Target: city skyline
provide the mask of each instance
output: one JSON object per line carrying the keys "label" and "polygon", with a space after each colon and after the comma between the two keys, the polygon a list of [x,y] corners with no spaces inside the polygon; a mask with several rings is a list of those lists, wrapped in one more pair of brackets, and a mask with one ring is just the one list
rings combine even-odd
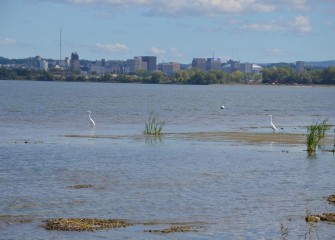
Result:
{"label": "city skyline", "polygon": [[[11,58],[24,58],[38,55],[44,58],[62,59],[75,51],[79,53],[81,59],[93,60],[106,59],[121,60],[125,61],[137,55],[152,55],[157,56],[157,63],[170,62],[188,63],[195,57],[205,58],[214,56],[223,60],[235,59],[245,62],[261,63],[270,62],[322,61],[334,59],[334,54],[331,50],[335,37],[335,2],[331,0],[321,0],[316,3],[308,0],[278,1],[252,0],[197,0],[193,1],[185,0],[180,1],[126,0],[122,1],[108,0],[5,0],[1,2],[0,52],[2,57]],[[60,29],[62,29],[62,50],[60,55]]]}

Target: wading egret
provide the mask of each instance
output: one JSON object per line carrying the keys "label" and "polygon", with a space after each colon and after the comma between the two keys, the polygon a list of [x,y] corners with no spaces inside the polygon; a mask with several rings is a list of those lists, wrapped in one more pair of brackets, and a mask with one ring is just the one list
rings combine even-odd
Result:
{"label": "wading egret", "polygon": [[277,132],[277,129],[275,125],[273,124],[272,119],[272,115],[267,115],[270,116],[271,120],[271,127],[273,130],[273,134],[276,130]]}
{"label": "wading egret", "polygon": [[89,119],[91,123],[91,126],[95,126],[95,122],[94,121],[91,117],[91,112],[90,111],[86,111],[89,113]]}

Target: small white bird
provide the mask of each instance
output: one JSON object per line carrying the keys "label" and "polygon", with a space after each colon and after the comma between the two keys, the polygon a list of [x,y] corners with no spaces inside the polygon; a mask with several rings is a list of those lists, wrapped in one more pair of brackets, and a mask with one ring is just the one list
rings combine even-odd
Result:
{"label": "small white bird", "polygon": [[276,131],[278,131],[275,125],[273,124],[272,119],[272,115],[267,115],[270,116],[271,120],[271,128],[273,129],[273,133]]}
{"label": "small white bird", "polygon": [[94,121],[91,117],[91,112],[90,111],[86,111],[89,113],[89,119],[91,123],[91,126],[95,126],[96,125]]}
{"label": "small white bird", "polygon": [[225,109],[225,106],[223,105],[222,104],[221,109]]}

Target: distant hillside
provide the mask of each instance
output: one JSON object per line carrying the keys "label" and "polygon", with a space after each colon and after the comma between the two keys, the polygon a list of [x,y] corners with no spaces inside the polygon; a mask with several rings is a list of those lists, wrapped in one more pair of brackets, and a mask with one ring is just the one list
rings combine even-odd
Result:
{"label": "distant hillside", "polygon": [[[330,60],[326,61],[315,61],[311,62],[305,61],[304,65],[306,66],[304,67],[319,68],[326,68],[330,66],[335,66],[335,60]],[[261,63],[258,65],[265,67],[270,67],[268,68],[275,67],[290,67],[294,68],[295,66],[295,62],[293,63],[288,63],[280,62],[278,63]]]}
{"label": "distant hillside", "polygon": [[305,62],[305,68],[306,66],[311,67],[318,67],[325,68],[331,66],[335,66],[335,60],[330,60],[328,61],[311,62]]}

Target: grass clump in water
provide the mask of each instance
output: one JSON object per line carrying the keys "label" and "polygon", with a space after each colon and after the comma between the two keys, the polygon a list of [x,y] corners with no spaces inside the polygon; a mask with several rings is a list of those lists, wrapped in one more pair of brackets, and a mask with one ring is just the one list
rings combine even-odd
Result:
{"label": "grass clump in water", "polygon": [[79,189],[87,188],[91,188],[94,186],[90,184],[82,184],[78,185],[68,186],[68,188]]}
{"label": "grass clump in water", "polygon": [[123,220],[109,219],[97,219],[77,218],[58,218],[60,219],[48,220],[45,226],[44,225],[45,229],[49,230],[72,231],[91,231],[108,229],[115,228],[127,227],[133,224],[131,224]]}
{"label": "grass clump in water", "polygon": [[156,233],[175,233],[180,232],[178,233],[189,232],[196,232],[198,231],[189,226],[172,226],[172,227],[160,230],[145,230],[145,232]]}
{"label": "grass clump in water", "polygon": [[148,117],[148,119],[145,126],[145,131],[143,132],[147,135],[156,135],[154,136],[161,135],[162,133],[163,128],[165,124],[165,122],[164,121],[160,121],[158,117],[158,114],[154,112],[151,112]]}
{"label": "grass clump in water", "polygon": [[326,131],[330,129],[330,128],[327,124],[327,120],[325,120],[321,123],[317,123],[313,124],[308,127],[307,126],[308,132],[306,142],[307,147],[307,151],[310,153],[314,153],[316,151],[316,147],[318,146],[321,139],[325,137]]}

